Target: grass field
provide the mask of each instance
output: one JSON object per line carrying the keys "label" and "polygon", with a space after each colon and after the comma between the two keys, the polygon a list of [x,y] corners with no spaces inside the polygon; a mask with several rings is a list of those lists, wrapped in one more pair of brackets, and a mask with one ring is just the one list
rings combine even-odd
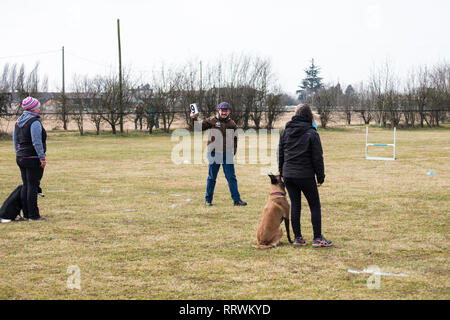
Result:
{"label": "grass field", "polygon": [[[296,248],[288,245],[284,230],[283,245],[271,250],[255,249],[256,231],[269,191],[269,178],[260,172],[263,165],[238,164],[236,168],[241,197],[250,204],[246,207],[233,207],[222,169],[219,173],[213,207],[204,207],[204,195],[207,172],[206,165],[176,165],[171,162],[172,142],[169,135],[89,136],[80,137],[76,132],[49,132],[47,166],[41,185],[47,196],[38,203],[42,214],[49,219],[45,222],[19,222],[0,225],[0,299],[450,299],[449,239],[450,215],[450,128],[397,131],[397,162],[364,160],[365,128],[360,126],[319,131],[324,149],[326,180],[321,190],[323,234],[335,243],[335,247],[313,249],[309,208],[303,197],[302,232],[308,243],[308,247]],[[0,141],[0,201],[4,200],[21,181],[10,141]],[[407,275],[403,277],[381,276],[379,289],[369,289],[366,283],[371,274],[350,274],[347,269],[362,270],[374,264],[384,272]],[[371,142],[391,143],[393,130],[370,128]],[[68,267],[74,265],[80,268],[81,289],[68,290]],[[375,153],[382,154],[382,149],[370,149]],[[426,175],[430,171],[436,172],[434,176]]]}

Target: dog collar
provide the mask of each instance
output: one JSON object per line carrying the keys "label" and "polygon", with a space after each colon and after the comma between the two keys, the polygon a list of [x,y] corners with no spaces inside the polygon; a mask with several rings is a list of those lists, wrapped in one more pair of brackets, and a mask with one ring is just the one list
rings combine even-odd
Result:
{"label": "dog collar", "polygon": [[285,198],[286,194],[286,193],[279,192],[275,192],[270,194],[271,195],[275,195],[284,196]]}

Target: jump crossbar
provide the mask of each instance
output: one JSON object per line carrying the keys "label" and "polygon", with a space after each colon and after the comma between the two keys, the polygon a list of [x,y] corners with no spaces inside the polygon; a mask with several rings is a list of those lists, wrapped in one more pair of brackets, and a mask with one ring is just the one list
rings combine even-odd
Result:
{"label": "jump crossbar", "polygon": [[[368,143],[368,127],[366,127],[366,136],[365,155],[365,159],[370,160],[378,160],[393,161],[395,160],[396,144],[396,129],[394,126],[394,143],[392,144],[371,143]],[[392,158],[384,157],[374,157],[368,156],[368,147],[371,146],[392,146],[393,148],[393,156]]]}

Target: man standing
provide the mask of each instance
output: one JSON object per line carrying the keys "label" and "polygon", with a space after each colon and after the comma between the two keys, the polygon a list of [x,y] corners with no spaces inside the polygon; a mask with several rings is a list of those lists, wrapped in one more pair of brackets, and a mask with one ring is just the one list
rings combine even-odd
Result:
{"label": "man standing", "polygon": [[137,130],[137,124],[139,120],[140,126],[140,130],[142,130],[142,120],[144,109],[143,111],[142,101],[139,100],[135,108],[135,130]]}
{"label": "man standing", "polygon": [[154,111],[152,106],[150,106],[146,109],[147,125],[147,131],[148,129],[151,134],[154,126],[156,130],[157,129],[159,128],[158,114],[155,112]]}
{"label": "man standing", "polygon": [[[212,206],[213,196],[218,172],[222,163],[225,176],[228,182],[229,189],[235,206],[244,206],[248,204],[240,199],[234,165],[234,155],[236,154],[237,142],[237,137],[234,132],[237,128],[236,124],[230,117],[231,111],[231,107],[229,103],[225,102],[221,102],[217,108],[218,114],[207,119],[202,122],[202,131],[210,129],[208,140],[208,176],[206,188],[205,201],[206,206]],[[198,115],[191,114],[190,117],[195,120]]]}

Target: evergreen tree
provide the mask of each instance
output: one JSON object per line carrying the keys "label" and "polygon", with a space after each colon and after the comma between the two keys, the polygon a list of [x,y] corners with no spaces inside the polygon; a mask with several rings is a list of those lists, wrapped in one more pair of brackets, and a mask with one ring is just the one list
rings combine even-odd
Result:
{"label": "evergreen tree", "polygon": [[319,78],[320,68],[314,64],[314,59],[311,59],[311,65],[305,70],[306,76],[302,81],[302,83],[299,87],[303,90],[297,90],[296,93],[299,94],[299,100],[305,100],[307,95],[314,92],[315,93],[323,87],[322,80],[324,78],[320,77]]}

